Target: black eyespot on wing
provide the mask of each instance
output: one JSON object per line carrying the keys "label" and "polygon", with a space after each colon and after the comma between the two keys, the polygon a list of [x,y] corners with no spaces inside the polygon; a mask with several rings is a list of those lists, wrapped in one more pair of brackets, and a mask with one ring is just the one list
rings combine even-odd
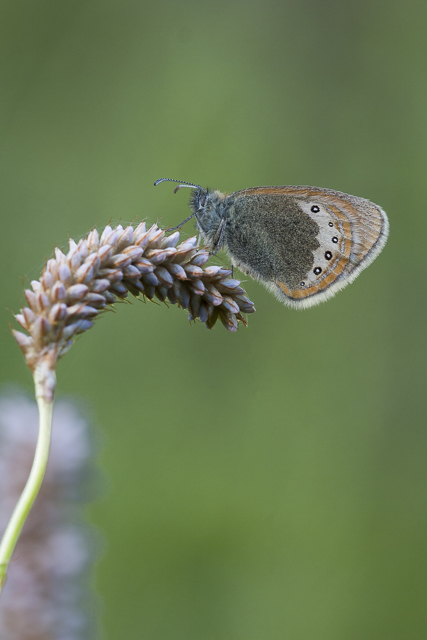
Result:
{"label": "black eyespot on wing", "polygon": [[321,210],[320,209],[317,205],[313,205],[311,208],[311,210],[313,213],[317,213]]}
{"label": "black eyespot on wing", "polygon": [[320,267],[315,267],[313,271],[315,275],[320,275],[321,271],[322,273],[322,268]]}
{"label": "black eyespot on wing", "polygon": [[328,225],[329,223],[329,227],[333,227],[334,226],[333,222],[329,222]]}
{"label": "black eyespot on wing", "polygon": [[332,239],[333,244],[334,243],[338,243],[338,237],[334,236]]}
{"label": "black eyespot on wing", "polygon": [[328,261],[329,260],[332,258],[332,253],[330,251],[326,251],[325,253],[325,257]]}

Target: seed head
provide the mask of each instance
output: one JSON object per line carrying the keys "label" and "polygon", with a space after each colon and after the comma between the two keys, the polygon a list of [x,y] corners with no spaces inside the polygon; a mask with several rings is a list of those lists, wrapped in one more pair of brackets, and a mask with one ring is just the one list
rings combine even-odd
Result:
{"label": "seed head", "polygon": [[91,328],[97,315],[108,306],[132,294],[175,304],[188,311],[190,320],[200,319],[210,330],[219,319],[228,331],[236,331],[239,322],[246,323],[243,313],[253,313],[255,309],[238,280],[230,278],[231,270],[216,266],[204,267],[209,258],[209,253],[198,245],[196,237],[189,238],[178,245],[179,231],[168,236],[155,224],[147,230],[144,222],[135,227],[107,226],[100,235],[96,229],[77,243],[70,239],[68,254],[57,248],[54,257],[47,262],[39,281],[31,281],[31,289],[24,291],[28,306],[14,317],[28,333],[12,331],[31,370],[39,369],[45,381],[47,401],[53,396],[55,363],[70,347],[75,337]]}

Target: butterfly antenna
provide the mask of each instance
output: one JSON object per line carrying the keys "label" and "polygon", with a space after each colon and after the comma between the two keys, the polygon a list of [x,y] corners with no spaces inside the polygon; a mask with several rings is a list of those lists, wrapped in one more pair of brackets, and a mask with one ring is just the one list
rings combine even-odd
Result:
{"label": "butterfly antenna", "polygon": [[192,183],[166,178],[162,178],[155,181],[154,186],[156,186],[161,183],[167,181],[176,182],[180,184],[174,189],[174,193],[176,193],[179,189],[183,187],[192,188],[196,188],[200,189],[205,193],[207,192],[199,185]]}

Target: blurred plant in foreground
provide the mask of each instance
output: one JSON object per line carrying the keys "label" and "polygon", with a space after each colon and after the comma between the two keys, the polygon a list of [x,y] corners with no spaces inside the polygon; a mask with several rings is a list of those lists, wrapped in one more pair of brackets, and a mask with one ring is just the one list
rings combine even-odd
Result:
{"label": "blurred plant in foreground", "polygon": [[[91,475],[90,464],[91,448],[87,423],[71,401],[60,400],[55,407],[51,454],[44,482],[37,500],[37,508],[30,515],[23,528],[14,559],[12,571],[5,586],[0,611],[0,637],[9,640],[74,640],[92,637],[93,624],[87,616],[89,591],[87,587],[89,564],[93,562],[93,534],[82,522],[82,495],[86,490]],[[38,422],[37,405],[24,394],[13,391],[0,395],[0,506],[0,527],[4,528],[28,476],[34,452]]]}
{"label": "blurred plant in foreground", "polygon": [[199,246],[195,236],[179,244],[179,231],[168,236],[155,224],[147,231],[144,222],[135,227],[107,226],[100,236],[96,229],[77,243],[70,239],[68,254],[56,249],[55,258],[48,260],[39,281],[31,281],[32,290],[24,291],[28,305],[15,317],[27,333],[12,331],[34,376],[36,396],[39,412],[39,432],[33,465],[26,485],[9,522],[0,545],[0,591],[5,581],[8,565],[20,532],[40,487],[47,464],[51,435],[53,400],[56,382],[56,365],[59,358],[67,352],[76,336],[91,328],[95,317],[108,306],[132,294],[175,304],[189,311],[190,320],[200,319],[210,330],[219,318],[228,331],[236,331],[239,322],[246,324],[243,313],[251,313],[256,310],[237,280],[230,278],[231,270],[216,266],[204,267],[209,258],[209,253]]}

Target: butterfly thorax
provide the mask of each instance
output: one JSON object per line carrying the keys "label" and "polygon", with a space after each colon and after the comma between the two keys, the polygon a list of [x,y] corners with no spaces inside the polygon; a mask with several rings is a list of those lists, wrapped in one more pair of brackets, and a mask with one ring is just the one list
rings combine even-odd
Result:
{"label": "butterfly thorax", "polygon": [[221,234],[221,223],[228,219],[230,204],[226,195],[217,190],[214,191],[197,189],[193,191],[190,203],[190,207],[195,215],[197,220],[197,227],[207,247],[210,251],[215,251],[218,247],[218,241]]}

